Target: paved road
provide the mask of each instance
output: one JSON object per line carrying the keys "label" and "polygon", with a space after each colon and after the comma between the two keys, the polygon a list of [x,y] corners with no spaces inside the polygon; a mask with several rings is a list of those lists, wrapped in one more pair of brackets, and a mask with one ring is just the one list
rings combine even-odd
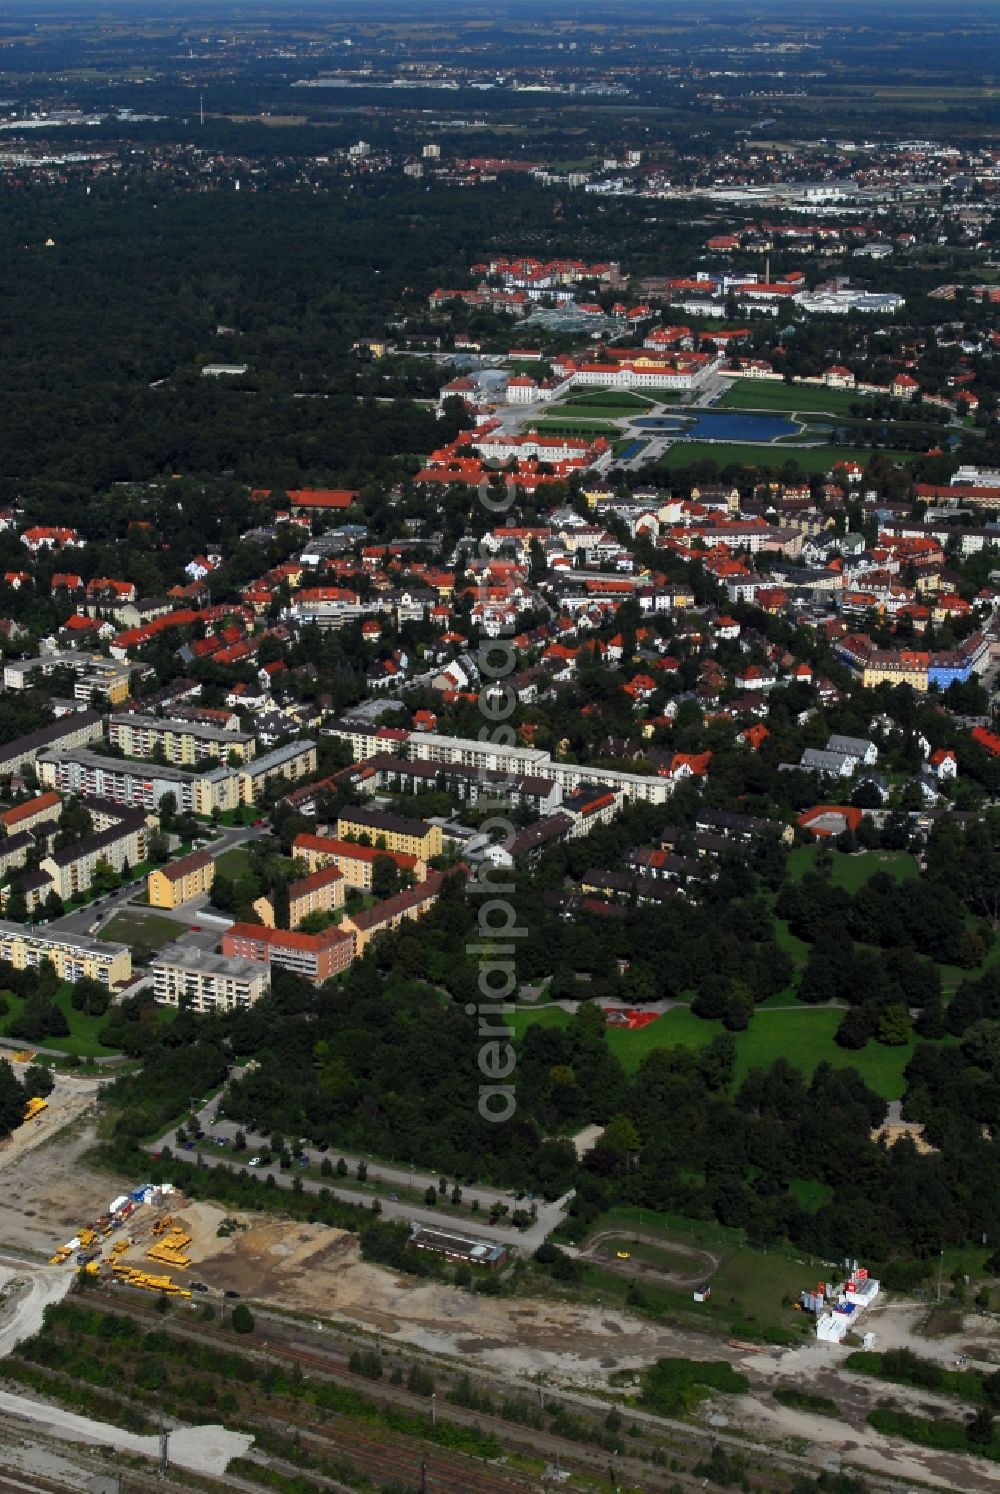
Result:
{"label": "paved road", "polygon": [[[100,901],[70,912],[47,926],[54,931],[75,935],[86,934],[97,919],[104,925],[117,913],[124,910],[142,889],[145,879],[141,878],[116,892],[109,894]],[[214,859],[238,845],[263,837],[270,833],[267,828],[247,827],[220,827],[217,838],[205,847]],[[158,916],[172,917],[181,925],[190,926],[192,911],[191,905],[177,910],[155,910]],[[217,942],[218,934],[216,930],[212,935],[210,946]]]}
{"label": "paved road", "polygon": [[[298,1173],[283,1173],[277,1163],[252,1170],[260,1178],[271,1174],[280,1186],[288,1187],[293,1175],[299,1176],[305,1191],[318,1192],[325,1188],[342,1201],[370,1206],[373,1197],[380,1197],[383,1217],[451,1229],[517,1247],[524,1254],[532,1254],[561,1221],[567,1210],[572,1192],[553,1202],[537,1199],[537,1221],[523,1232],[509,1224],[492,1226],[475,1216],[450,1214],[443,1209],[417,1205],[405,1200],[394,1201],[373,1192],[364,1194],[348,1188],[337,1188],[335,1179],[316,1180]],[[333,1161],[342,1155],[353,1174],[360,1159],[366,1162],[369,1179],[378,1174],[383,1184],[425,1190],[429,1186],[437,1186],[442,1174],[379,1162],[357,1153],[342,1152],[332,1146],[327,1154]],[[218,1102],[218,1097],[200,1106],[196,1113],[199,1125],[209,1136],[223,1136],[231,1142],[241,1127],[231,1121],[214,1119]],[[526,1198],[519,1206],[513,1196],[489,1185],[469,1185],[462,1186],[464,1198],[479,1197],[485,1210],[494,1199],[501,1198],[511,1209],[530,1206]],[[177,1152],[175,1130],[171,1131],[149,1145],[149,1151],[160,1151],[165,1145]],[[266,1144],[264,1137],[245,1131],[248,1138],[247,1159]],[[203,1149],[207,1161],[212,1162],[214,1150],[211,1144]],[[314,1166],[318,1158],[314,1152],[310,1157]],[[246,1166],[244,1161],[233,1166]]]}

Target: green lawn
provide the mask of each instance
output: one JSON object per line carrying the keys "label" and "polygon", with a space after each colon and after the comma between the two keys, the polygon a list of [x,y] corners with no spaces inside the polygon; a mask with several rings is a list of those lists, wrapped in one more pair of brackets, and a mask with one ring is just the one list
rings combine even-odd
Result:
{"label": "green lawn", "polygon": [[252,825],[256,819],[262,817],[259,809],[251,805],[246,805],[222,813],[219,823],[227,827],[240,827]]}
{"label": "green lawn", "polygon": [[835,1190],[829,1185],[814,1179],[795,1178],[789,1182],[789,1192],[807,1212],[813,1213],[832,1199]]}
{"label": "green lawn", "polygon": [[555,408],[560,409],[567,408],[571,405],[580,406],[601,410],[612,408],[629,412],[650,410],[653,401],[642,396],[625,391],[597,389],[590,392],[574,391],[568,398],[565,405],[559,404]]}
{"label": "green lawn", "polygon": [[[830,875],[835,885],[853,894],[876,873],[885,873],[897,880],[911,879],[918,877],[918,866],[909,852],[872,851],[861,854],[847,855],[834,851]],[[800,880],[810,871],[815,870],[819,851],[817,845],[795,848],[789,855],[788,874],[791,880]]]}
{"label": "green lawn", "polygon": [[[894,1049],[871,1041],[862,1051],[841,1049],[833,1039],[843,1017],[842,1008],[801,1006],[778,1010],[759,1007],[746,1031],[735,1034],[737,1053],[735,1082],[738,1086],[753,1067],[769,1067],[781,1056],[808,1078],[824,1059],[837,1068],[855,1068],[868,1086],[888,1100],[901,1098],[905,1090],[904,1070],[912,1054],[914,1043]],[[701,1049],[724,1029],[721,1022],[697,1017],[685,1006],[678,1006],[643,1028],[635,1031],[609,1027],[606,1035],[610,1047],[628,1073],[636,1072],[645,1056],[656,1048],[678,1046]],[[515,1012],[512,1021],[517,1039],[534,1021],[549,1026],[566,1026],[570,1018],[560,1007],[549,1007],[538,1010],[522,1009]]]}
{"label": "green lawn", "polygon": [[571,398],[564,403],[560,402],[551,407],[551,415],[543,418],[550,419],[559,419],[566,417],[575,420],[580,419],[592,422],[596,420],[616,420],[631,419],[636,416],[648,413],[650,407],[638,409],[625,405],[607,403],[600,406],[588,405]]}
{"label": "green lawn", "polygon": [[215,860],[215,874],[228,877],[233,879],[246,876],[250,870],[251,862],[249,852],[244,848],[239,846],[222,852]]}
{"label": "green lawn", "polygon": [[[824,445],[809,447],[757,444],[740,444],[682,441],[674,444],[655,465],[654,470],[671,471],[709,460],[716,462],[720,469],[735,465],[751,468],[782,468],[786,462],[795,462],[804,474],[825,473],[838,461],[855,461],[865,467],[872,454],[871,449]],[[884,450],[882,454],[901,462],[913,462],[918,454]]]}
{"label": "green lawn", "polygon": [[737,381],[716,403],[714,408],[725,409],[780,411],[848,415],[852,405],[866,407],[868,398],[850,391],[797,384],[793,385],[762,380],[745,379]]}
{"label": "green lawn", "polygon": [[[99,1042],[97,1034],[106,1021],[106,1016],[94,1017],[88,1016],[73,1009],[70,1000],[70,987],[65,982],[56,993],[54,1000],[65,1015],[70,1028],[69,1035],[62,1037],[48,1037],[41,1040],[37,1046],[54,1049],[66,1054],[84,1057],[108,1055],[118,1051]],[[7,997],[10,1012],[3,1020],[3,1031],[7,1035],[10,1022],[22,1011],[24,1003],[22,999],[12,994]],[[25,1049],[36,1047],[35,1043],[24,1040]]]}
{"label": "green lawn", "polygon": [[176,939],[185,931],[185,925],[155,912],[128,909],[116,914],[96,936],[105,941],[123,943],[131,946],[142,944],[157,950]]}

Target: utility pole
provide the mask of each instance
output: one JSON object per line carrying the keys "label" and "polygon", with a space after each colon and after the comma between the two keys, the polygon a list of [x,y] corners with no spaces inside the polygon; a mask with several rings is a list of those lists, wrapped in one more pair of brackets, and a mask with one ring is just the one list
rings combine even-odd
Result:
{"label": "utility pole", "polygon": [[436,1427],[436,1393],[432,1393],[430,1398],[431,1410],[431,1421],[432,1427]]}
{"label": "utility pole", "polygon": [[169,1433],[164,1427],[162,1406],[158,1407],[159,1438],[160,1452],[158,1474],[161,1478],[166,1476],[168,1469],[168,1445]]}
{"label": "utility pole", "polygon": [[939,1252],[939,1267],[937,1293],[937,1301],[940,1302],[941,1298],[943,1263],[943,1248]]}
{"label": "utility pole", "polygon": [[428,1490],[427,1475],[428,1467],[426,1458],[422,1458],[421,1462],[420,1477],[420,1494],[428,1494]]}

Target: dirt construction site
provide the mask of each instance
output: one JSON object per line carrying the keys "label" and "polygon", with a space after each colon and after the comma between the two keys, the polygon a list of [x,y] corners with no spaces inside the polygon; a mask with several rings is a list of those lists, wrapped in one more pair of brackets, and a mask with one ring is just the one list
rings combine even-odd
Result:
{"label": "dirt construction site", "polygon": [[[126,1284],[129,1271],[169,1276],[192,1308],[237,1293],[278,1333],[320,1342],[324,1330],[406,1346],[509,1380],[537,1381],[581,1395],[607,1395],[612,1371],[638,1371],[660,1357],[725,1358],[748,1376],[747,1395],[709,1400],[703,1412],[713,1430],[787,1448],[810,1446],[818,1467],[856,1466],[898,1484],[985,1490],[996,1488],[996,1466],[971,1457],[939,1453],[875,1433],[865,1420],[874,1404],[955,1415],[955,1404],[930,1393],[872,1381],[842,1369],[847,1349],[810,1340],[793,1349],[755,1349],[595,1301],[560,1301],[534,1296],[495,1299],[362,1262],[357,1237],[325,1226],[246,1213],[230,1219],[220,1207],[156,1193],[100,1239],[95,1274],[125,1300],[150,1297]],[[119,1179],[87,1166],[83,1156],[95,1139],[88,1111],[94,1093],[59,1085],[42,1124],[16,1148],[0,1149],[0,1188],[4,1197],[0,1242],[0,1354],[39,1326],[42,1308],[68,1290],[78,1267],[75,1253],[56,1266],[48,1264],[56,1250],[109,1208],[109,1200],[136,1192],[143,1179]],[[904,1346],[949,1365],[961,1354],[972,1364],[1000,1365],[1000,1335],[992,1318],[956,1312],[944,1330],[928,1335],[926,1307],[889,1300],[871,1313],[879,1348]],[[832,1398],[841,1410],[837,1417],[822,1417],[780,1405],[772,1392],[786,1384]],[[673,1246],[671,1263],[679,1284],[712,1278],[714,1261],[709,1251]],[[614,1237],[595,1237],[583,1254],[645,1277],[643,1260],[618,1261]],[[638,1236],[626,1242],[634,1253],[643,1246]]]}

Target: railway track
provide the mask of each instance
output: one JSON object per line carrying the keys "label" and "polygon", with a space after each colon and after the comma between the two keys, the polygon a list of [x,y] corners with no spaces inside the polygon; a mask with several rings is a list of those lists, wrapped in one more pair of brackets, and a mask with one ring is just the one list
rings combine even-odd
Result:
{"label": "railway track", "polygon": [[359,1461],[367,1473],[412,1482],[416,1487],[424,1475],[429,1494],[467,1494],[473,1486],[479,1494],[522,1494],[537,1487],[536,1481],[521,1475],[499,1474],[470,1455],[466,1458],[436,1447],[415,1446],[410,1448],[381,1434],[377,1437],[368,1435],[345,1418],[335,1417],[336,1433],[329,1433],[314,1421],[285,1415],[273,1422],[277,1430],[293,1426],[300,1430],[302,1441],[316,1444],[343,1457]]}
{"label": "railway track", "polygon": [[58,1483],[34,1474],[22,1474],[4,1470],[0,1474],[0,1494],[78,1494],[80,1484]]}

